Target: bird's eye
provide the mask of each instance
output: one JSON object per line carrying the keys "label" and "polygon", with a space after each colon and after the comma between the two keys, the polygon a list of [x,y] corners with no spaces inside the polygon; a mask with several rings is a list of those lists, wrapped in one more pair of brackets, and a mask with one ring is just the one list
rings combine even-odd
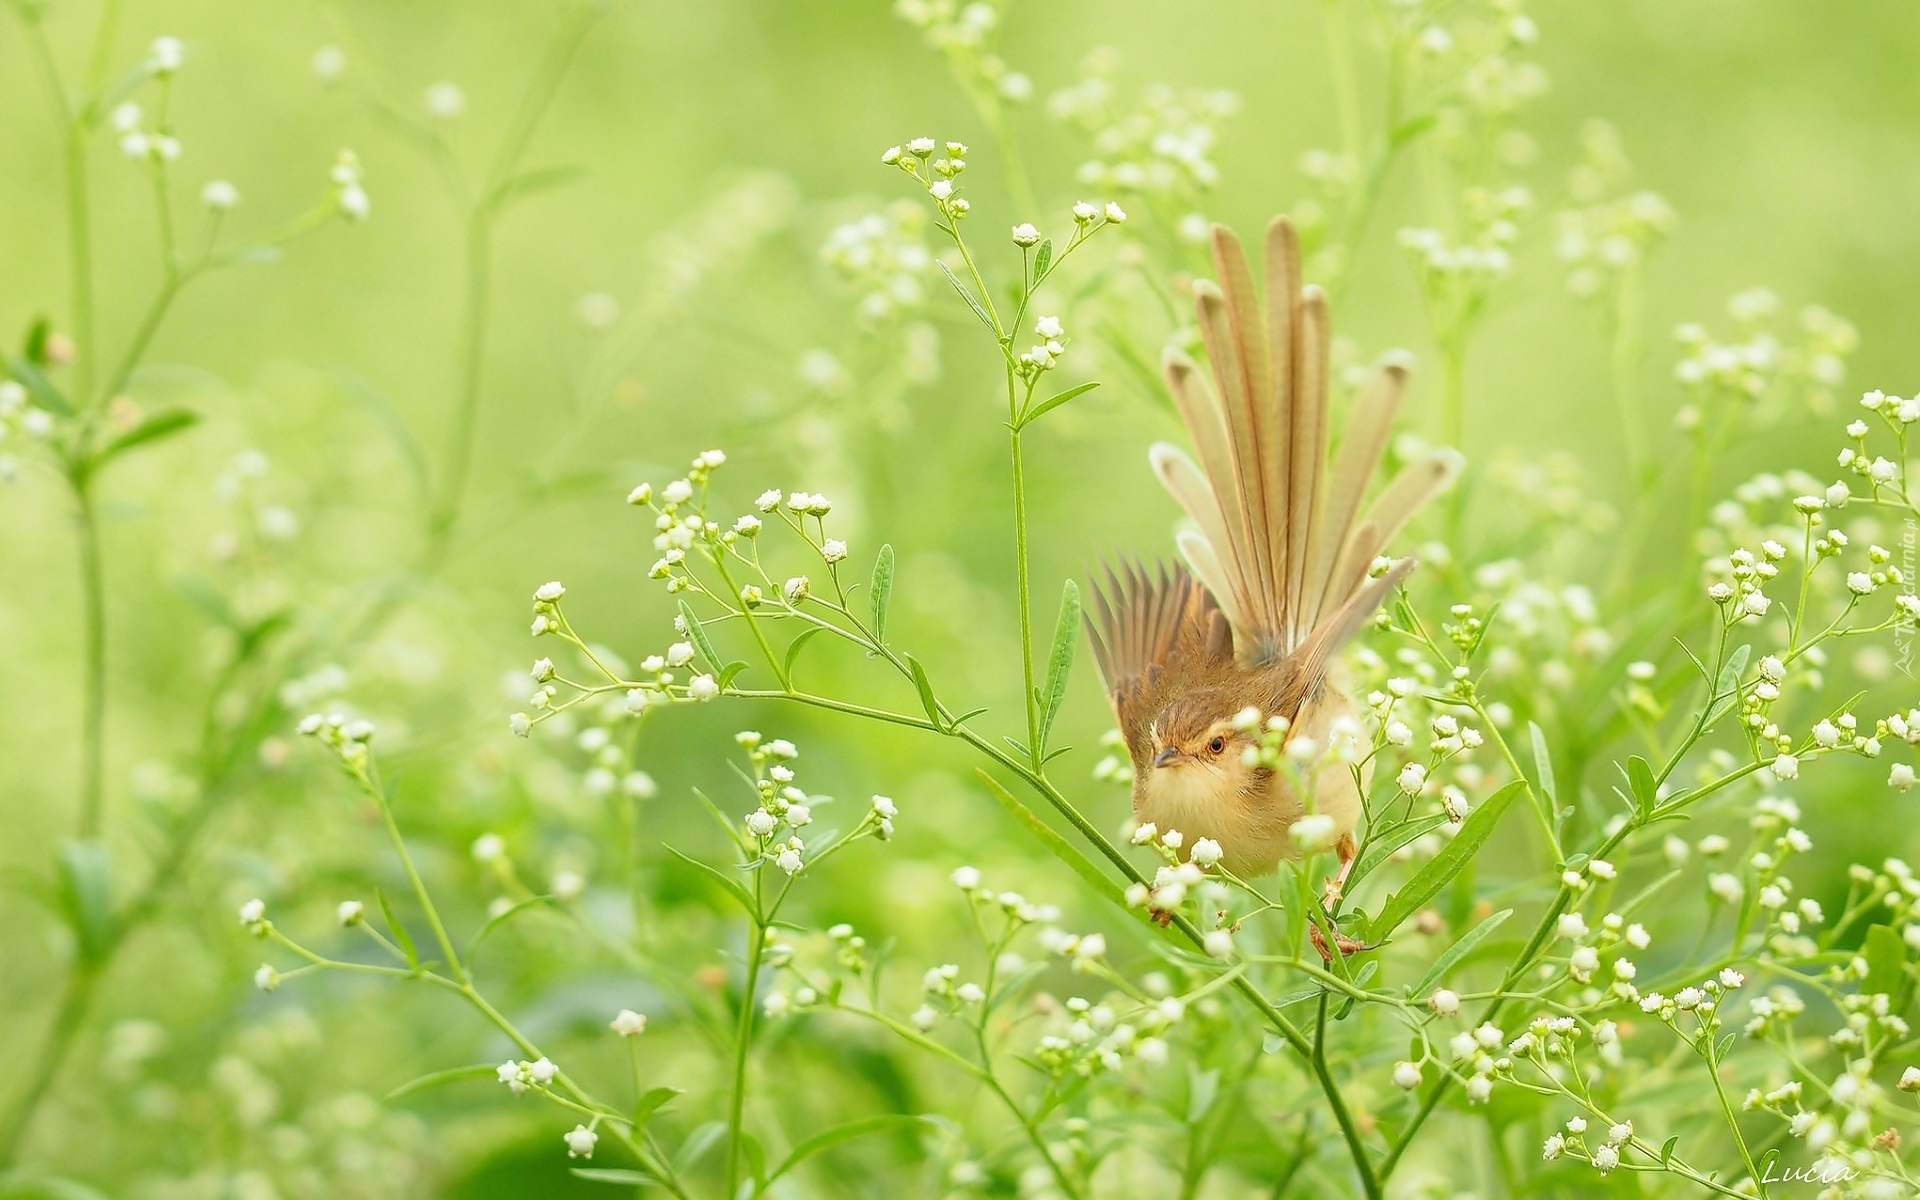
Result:
{"label": "bird's eye", "polygon": [[1208,747],[1209,752],[1216,755],[1222,753],[1225,748],[1225,739],[1221,736],[1216,736],[1208,743]]}

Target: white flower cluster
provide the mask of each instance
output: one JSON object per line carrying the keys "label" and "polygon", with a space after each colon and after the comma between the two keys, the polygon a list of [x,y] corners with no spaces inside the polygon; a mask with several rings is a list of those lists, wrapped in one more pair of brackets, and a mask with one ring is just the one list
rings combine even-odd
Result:
{"label": "white flower cluster", "polygon": [[928,44],[944,53],[965,82],[1001,101],[1018,104],[1031,98],[1034,86],[1028,76],[1011,68],[992,48],[1002,16],[998,5],[980,0],[963,4],[956,0],[895,0],[894,13],[921,31]]}
{"label": "white flower cluster", "polygon": [[1219,181],[1219,170],[1212,157],[1221,125],[1240,110],[1239,95],[1226,89],[1175,89],[1159,84],[1149,85],[1130,109],[1120,105],[1114,80],[1120,62],[1117,51],[1098,47],[1082,60],[1080,81],[1048,98],[1051,115],[1078,128],[1091,142],[1092,156],[1080,165],[1075,176],[1083,185],[1141,196],[1155,203],[1163,220],[1184,212]]}
{"label": "white flower cluster", "polygon": [[1397,238],[1419,271],[1423,288],[1432,297],[1453,298],[1480,294],[1513,270],[1512,249],[1520,234],[1519,222],[1533,209],[1532,194],[1522,186],[1511,186],[1496,190],[1469,187],[1463,194],[1463,206],[1468,220],[1469,236],[1453,245],[1435,229],[1409,228],[1401,230]]}
{"label": "white flower cluster", "polygon": [[325,715],[314,713],[303,718],[297,725],[298,732],[314,738],[334,751],[348,770],[357,773],[364,770],[369,759],[370,745],[376,731],[372,722],[364,719],[353,719],[337,713]]}
{"label": "white flower cluster", "polygon": [[926,300],[922,279],[933,267],[933,257],[923,239],[926,221],[923,208],[909,201],[899,199],[881,210],[833,227],[820,250],[820,257],[840,278],[859,291],[858,319],[871,328],[919,310]]}
{"label": "white flower cluster", "polygon": [[[901,145],[892,146],[882,154],[882,164],[897,167],[923,185],[928,195],[934,200],[937,210],[950,225],[964,218],[971,209],[970,201],[959,194],[958,178],[966,169],[967,144],[950,140],[943,145],[930,137],[916,137]],[[943,148],[944,156],[935,157]]]}
{"label": "white flower cluster", "polygon": [[1036,1061],[1062,1079],[1073,1074],[1082,1077],[1120,1073],[1130,1058],[1151,1069],[1165,1064],[1171,1055],[1164,1035],[1184,1018],[1187,1004],[1172,995],[1151,1003],[1138,1005],[1124,1013],[1109,1003],[1096,1003],[1075,995],[1062,1003],[1053,1020],[1060,1031],[1040,1036],[1033,1052]]}
{"label": "white flower cluster", "polygon": [[353,222],[365,221],[371,214],[370,200],[363,186],[361,164],[351,149],[341,149],[331,172],[331,179],[334,189],[334,200],[337,210]]}
{"label": "white flower cluster", "polygon": [[750,846],[762,862],[770,860],[790,877],[802,870],[804,843],[797,831],[812,822],[812,801],[794,782],[795,774],[790,764],[799,755],[796,745],[785,739],[764,739],[759,732],[748,730],[735,734],[735,741],[746,751],[754,772],[754,784],[762,803],[743,819]]}
{"label": "white flower cluster", "polygon": [[1572,294],[1583,299],[1601,297],[1637,272],[1651,250],[1673,232],[1678,223],[1677,214],[1662,196],[1647,190],[1628,191],[1626,185],[1632,171],[1616,130],[1607,122],[1590,120],[1581,130],[1582,160],[1569,174],[1568,192],[1578,206],[1558,213],[1557,255],[1568,265],[1567,287]]}

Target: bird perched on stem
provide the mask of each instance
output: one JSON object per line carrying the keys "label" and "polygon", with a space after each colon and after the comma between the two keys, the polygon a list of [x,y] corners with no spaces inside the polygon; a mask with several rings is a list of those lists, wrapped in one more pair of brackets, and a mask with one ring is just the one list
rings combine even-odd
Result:
{"label": "bird perched on stem", "polygon": [[[1353,835],[1364,801],[1349,770],[1316,770],[1337,725],[1360,710],[1328,677],[1334,655],[1413,568],[1411,558],[1387,564],[1380,552],[1408,519],[1458,473],[1458,454],[1440,450],[1406,467],[1364,504],[1406,385],[1407,367],[1397,358],[1384,359],[1360,389],[1329,462],[1329,315],[1323,291],[1300,283],[1299,239],[1283,215],[1267,229],[1264,314],[1241,242],[1228,228],[1214,226],[1211,247],[1219,282],[1194,284],[1198,321],[1214,381],[1210,388],[1191,359],[1170,351],[1164,372],[1198,460],[1163,442],[1149,451],[1153,469],[1194,523],[1176,539],[1188,568],[1110,567],[1089,616],[1097,660],[1134,767],[1133,806],[1136,819],[1220,844],[1226,868],[1241,876],[1262,874],[1303,851],[1290,833],[1308,812],[1329,817],[1340,870],[1327,889],[1336,898],[1358,853]],[[1262,728],[1283,728],[1291,744],[1288,766],[1264,765],[1254,751]]]}

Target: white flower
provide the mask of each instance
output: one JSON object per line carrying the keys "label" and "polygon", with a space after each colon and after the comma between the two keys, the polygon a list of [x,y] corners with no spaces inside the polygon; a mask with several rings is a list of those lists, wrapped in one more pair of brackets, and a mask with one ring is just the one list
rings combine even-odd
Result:
{"label": "white flower", "polygon": [[1651,941],[1650,934],[1642,924],[1634,923],[1628,927],[1625,936],[1628,943],[1636,949],[1646,949]]}
{"label": "white flower", "polygon": [[534,598],[537,602],[546,603],[554,603],[563,597],[566,591],[564,585],[558,581],[550,581],[541,585],[534,593]]}
{"label": "white flower", "polygon": [[1592,1162],[1596,1169],[1603,1175],[1608,1173],[1619,1165],[1620,1157],[1618,1149],[1612,1145],[1604,1145],[1593,1151]]}
{"label": "white flower", "polygon": [[1744,888],[1740,878],[1731,874],[1722,872],[1710,875],[1707,882],[1710,892],[1728,904],[1738,903],[1744,894]]}
{"label": "white flower", "polygon": [[698,701],[706,701],[711,700],[720,694],[720,688],[714,677],[708,674],[697,674],[690,679],[687,686],[687,694],[689,698]]}
{"label": "white flower", "polygon": [[526,1077],[535,1084],[545,1086],[551,1083],[559,1073],[558,1067],[547,1058],[543,1057],[526,1065]]}
{"label": "white flower", "polygon": [[1336,828],[1334,818],[1325,814],[1312,814],[1301,817],[1290,827],[1289,836],[1296,847],[1307,853],[1325,850],[1332,845]]}
{"label": "white flower", "polygon": [[157,38],[151,45],[147,64],[148,70],[157,75],[169,75],[179,70],[184,63],[184,46],[180,39],[169,36]]}
{"label": "white flower", "polygon": [[1633,1126],[1631,1121],[1624,1121],[1612,1125],[1608,1130],[1608,1142],[1617,1145],[1627,1142],[1633,1136]]}
{"label": "white flower", "polygon": [[569,870],[563,870],[554,875],[550,884],[551,895],[560,900],[569,901],[577,898],[585,891],[585,880],[579,873]]}
{"label": "white flower", "polygon": [[1543,1159],[1549,1161],[1557,1159],[1562,1155],[1565,1145],[1565,1137],[1557,1132],[1548,1137],[1543,1144],[1542,1155]]}
{"label": "white flower", "polygon": [[1891,766],[1888,781],[1889,786],[1896,790],[1904,792],[1912,788],[1916,780],[1915,768],[1911,764],[1897,763]]}
{"label": "white flower", "polygon": [[846,559],[849,549],[844,541],[837,539],[825,539],[822,544],[821,551],[824,561],[830,564],[835,564]]}
{"label": "white flower", "polygon": [[1421,1070],[1418,1064],[1410,1061],[1401,1061],[1395,1064],[1392,1076],[1393,1083],[1404,1090],[1412,1090],[1420,1085],[1422,1078]]}
{"label": "white flower", "polygon": [[1436,1014],[1445,1017],[1456,1015],[1460,1010],[1460,997],[1450,989],[1439,988],[1429,998],[1429,1006]]}
{"label": "white flower", "polygon": [[1505,1039],[1503,1031],[1489,1023],[1484,1023],[1473,1031],[1474,1040],[1483,1048],[1491,1050],[1501,1045]]}
{"label": "white flower", "polygon": [[280,980],[280,974],[269,964],[263,964],[254,972],[253,981],[257,989],[266,992],[272,992],[278,987]]}
{"label": "white flower", "polygon": [[568,1154],[570,1158],[576,1157],[591,1158],[598,1139],[597,1133],[583,1125],[577,1125],[574,1129],[562,1136],[568,1148]]}
{"label": "white flower", "polygon": [[1468,1080],[1465,1086],[1465,1093],[1470,1103],[1477,1104],[1484,1103],[1489,1099],[1492,1088],[1492,1082],[1489,1076],[1477,1074]]}
{"label": "white flower", "polygon": [[1561,914],[1557,922],[1557,931],[1559,936],[1571,940],[1578,941],[1588,936],[1589,930],[1583,916],[1578,911]]}
{"label": "white flower", "polygon": [[1210,868],[1217,864],[1223,856],[1223,849],[1217,841],[1207,838],[1198,838],[1189,852],[1189,860],[1203,868]]}
{"label": "white flower", "polygon": [[497,834],[487,833],[476,839],[471,848],[471,855],[476,862],[489,863],[500,859],[506,850],[503,839]]}
{"label": "white flower", "polygon": [[1617,959],[1613,964],[1613,974],[1620,980],[1630,982],[1637,976],[1637,966],[1630,960],[1623,958]]}
{"label": "white flower", "polygon": [[265,918],[265,904],[262,899],[254,898],[242,905],[239,910],[239,921],[242,926],[253,929],[262,925]]}
{"label": "white flower", "polygon": [[206,208],[215,213],[224,213],[232,210],[240,201],[240,195],[234,184],[224,179],[216,179],[205,184],[202,190],[202,201]]}
{"label": "white flower", "polygon": [[1568,1132],[1576,1135],[1583,1134],[1587,1128],[1587,1123],[1584,1117],[1576,1115],[1568,1120],[1565,1125]]}
{"label": "white flower", "polygon": [[1411,728],[1403,722],[1397,719],[1388,722],[1383,732],[1386,743],[1397,746],[1406,746],[1410,744],[1412,736]]}
{"label": "white flower", "polygon": [[496,1071],[496,1078],[500,1083],[508,1085],[517,1092],[524,1090],[524,1084],[521,1079],[521,1067],[517,1061],[509,1060],[499,1065]]}
{"label": "white flower", "polygon": [[466,97],[461,88],[449,81],[440,81],[429,86],[423,94],[423,106],[429,115],[440,120],[453,120],[464,114],[466,107]]}
{"label": "white flower", "polygon": [[1799,770],[1799,761],[1796,756],[1782,753],[1776,756],[1770,765],[1772,772],[1776,778],[1783,780],[1792,780],[1797,778]]}
{"label": "white flower", "polygon": [[1224,959],[1231,957],[1234,950],[1232,937],[1229,931],[1222,929],[1217,929],[1207,933],[1202,941],[1205,951],[1211,958]]}
{"label": "white flower", "polygon": [[1108,202],[1104,207],[1104,213],[1108,221],[1116,224],[1125,222],[1128,218],[1127,212],[1116,202]]}
{"label": "white flower", "polygon": [[1575,979],[1584,982],[1599,968],[1599,958],[1597,950],[1590,946],[1582,946],[1575,949],[1570,956],[1570,971]]}
{"label": "white flower", "polygon": [[1015,245],[1022,247],[1030,247],[1036,245],[1041,239],[1041,232],[1032,223],[1022,223],[1011,228],[1011,236]]}
{"label": "white flower", "polygon": [[629,1009],[622,1009],[610,1023],[610,1028],[621,1037],[635,1037],[644,1032],[647,1024],[647,1019],[644,1015]]}
{"label": "white flower", "polygon": [[1408,762],[1397,775],[1397,784],[1403,792],[1410,794],[1418,793],[1425,784],[1427,775],[1426,768],[1419,763]]}
{"label": "white flower", "polygon": [[1059,316],[1041,316],[1036,323],[1035,330],[1041,338],[1051,340],[1058,339],[1064,335],[1063,326]]}
{"label": "white flower", "polygon": [[1824,748],[1833,748],[1839,744],[1841,737],[1841,732],[1831,721],[1823,719],[1813,727],[1811,732],[1816,744]]}
{"label": "white flower", "polygon": [[962,866],[954,870],[950,876],[951,882],[963,891],[973,891],[980,887],[982,880],[981,874],[978,869],[970,866]]}
{"label": "white flower", "polygon": [[350,927],[361,923],[364,917],[364,905],[356,899],[340,902],[336,909],[336,914],[339,924],[344,927]]}
{"label": "white flower", "polygon": [[1900,1078],[1898,1085],[1899,1090],[1909,1092],[1920,1092],[1920,1067],[1909,1066],[1905,1069]]}
{"label": "white flower", "polygon": [[1617,877],[1617,869],[1610,862],[1600,859],[1593,859],[1588,865],[1588,872],[1599,880],[1610,881]]}
{"label": "white flower", "polygon": [[803,862],[801,852],[790,844],[777,854],[775,860],[776,865],[789,876],[796,874],[803,867]]}
{"label": "white flower", "polygon": [[939,1013],[930,1006],[923,1004],[911,1014],[910,1021],[916,1028],[924,1032],[932,1029],[939,1019]]}

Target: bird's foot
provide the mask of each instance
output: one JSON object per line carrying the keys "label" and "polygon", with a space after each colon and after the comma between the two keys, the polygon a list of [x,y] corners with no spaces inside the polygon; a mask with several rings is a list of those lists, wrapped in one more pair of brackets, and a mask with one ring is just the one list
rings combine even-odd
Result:
{"label": "bird's foot", "polygon": [[[1366,952],[1377,948],[1381,943],[1364,943],[1341,932],[1335,927],[1333,931],[1333,944],[1343,957]],[[1314,946],[1324,960],[1330,963],[1334,955],[1317,924],[1309,923],[1309,936]]]}
{"label": "bird's foot", "polygon": [[1152,920],[1162,928],[1168,927],[1174,914],[1171,910],[1161,909],[1153,909],[1150,914]]}

